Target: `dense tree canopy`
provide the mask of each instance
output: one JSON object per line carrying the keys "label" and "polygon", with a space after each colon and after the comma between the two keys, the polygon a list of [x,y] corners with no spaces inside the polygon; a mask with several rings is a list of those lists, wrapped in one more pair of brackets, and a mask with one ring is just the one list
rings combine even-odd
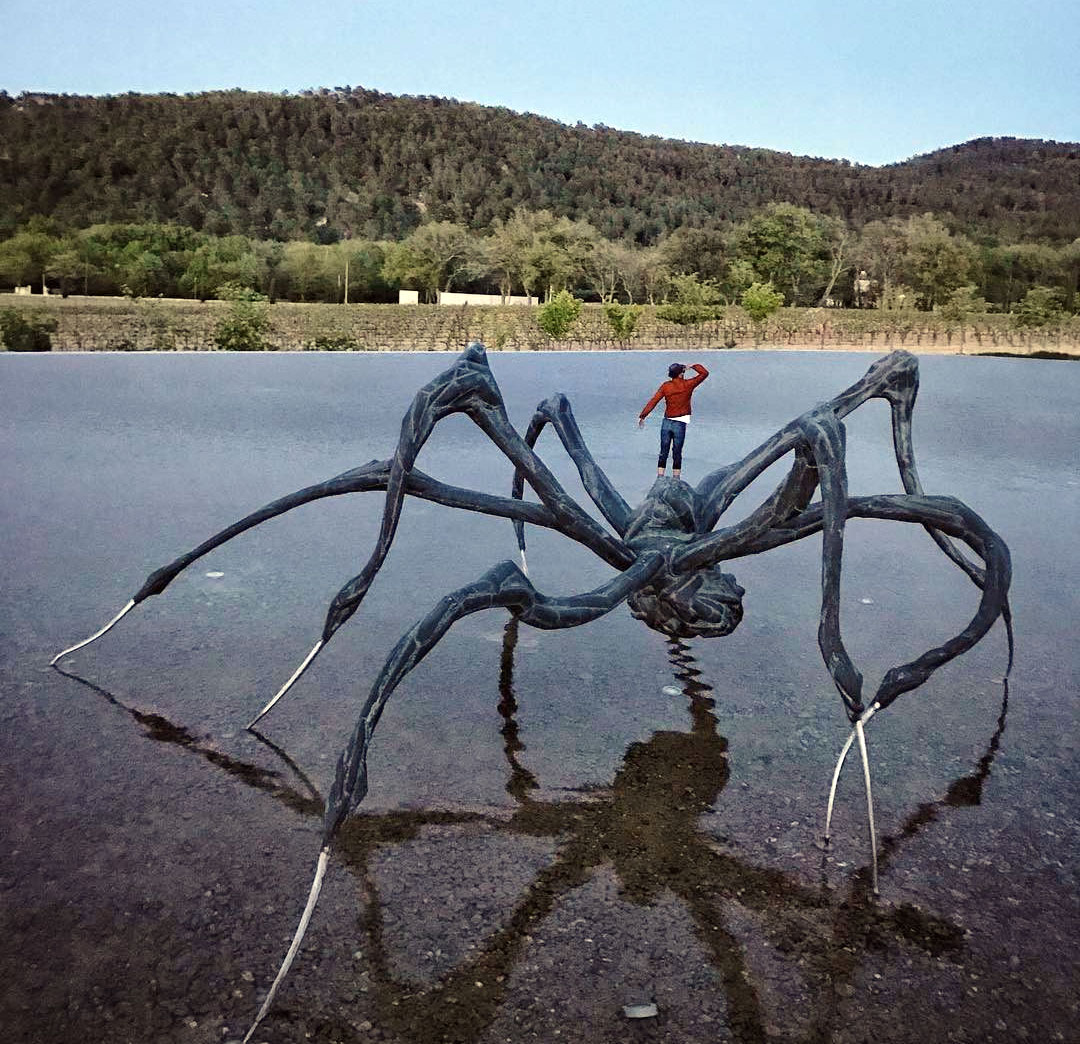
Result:
{"label": "dense tree canopy", "polygon": [[[291,95],[229,91],[180,96],[127,94],[119,96],[0,95],[0,236],[43,215],[70,229],[105,223],[177,225],[218,236],[237,234],[264,240],[305,238],[324,243],[350,237],[368,240],[401,239],[424,221],[447,221],[485,232],[520,208],[589,223],[603,239],[650,246],[680,230],[729,230],[774,203],[790,203],[858,229],[870,222],[935,213],[950,229],[983,244],[1043,241],[1059,245],[1080,237],[1080,145],[986,138],[880,169],[739,146],[713,146],[644,136],[603,127],[569,126],[541,117],[432,97],[395,97],[356,87]],[[708,241],[686,241],[681,248],[708,253]]]}

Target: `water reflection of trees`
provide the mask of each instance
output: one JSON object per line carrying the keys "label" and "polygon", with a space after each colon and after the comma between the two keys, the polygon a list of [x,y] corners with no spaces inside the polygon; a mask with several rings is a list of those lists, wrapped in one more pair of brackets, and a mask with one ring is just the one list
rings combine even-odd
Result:
{"label": "water reflection of trees", "polygon": [[[509,775],[506,788],[516,804],[510,816],[479,811],[413,810],[360,815],[348,821],[335,846],[336,855],[363,886],[366,959],[379,1028],[413,1042],[474,1041],[493,1023],[510,991],[512,974],[532,934],[569,894],[587,884],[600,868],[610,867],[619,879],[625,900],[646,906],[668,891],[686,906],[698,938],[722,983],[731,1038],[745,1043],[779,1039],[768,1027],[760,987],[747,960],[748,942],[740,941],[741,912],[750,912],[767,933],[771,953],[789,964],[792,980],[801,982],[812,1000],[798,1040],[828,1041],[854,1002],[853,985],[867,952],[915,947],[934,957],[963,947],[963,932],[957,925],[906,905],[892,906],[870,899],[866,869],[854,874],[842,892],[808,886],[788,873],[749,863],[698,827],[701,814],[713,809],[729,778],[728,741],[718,733],[713,699],[686,642],[670,639],[668,655],[688,706],[689,731],[657,731],[647,741],[631,743],[611,785],[545,799],[534,775],[524,766],[513,679],[518,622],[512,619],[505,628],[499,675],[499,710]],[[558,845],[554,859],[536,875],[497,930],[476,941],[470,956],[426,987],[396,977],[385,939],[385,911],[372,867],[377,853],[420,837],[426,827],[479,824],[504,835],[551,839]],[[130,714],[152,740],[176,745],[307,817],[321,818],[323,802],[314,786],[281,748],[258,736],[287,767],[294,784],[277,772],[230,757],[164,718],[129,707],[107,691],[69,674]],[[942,800],[919,805],[895,834],[882,839],[879,856],[882,873],[910,839],[934,822],[943,808],[978,804],[1004,732],[1008,703],[1007,685],[994,732],[974,771],[952,782]],[[321,1026],[335,1040],[359,1039],[346,1018],[335,1018]]]}

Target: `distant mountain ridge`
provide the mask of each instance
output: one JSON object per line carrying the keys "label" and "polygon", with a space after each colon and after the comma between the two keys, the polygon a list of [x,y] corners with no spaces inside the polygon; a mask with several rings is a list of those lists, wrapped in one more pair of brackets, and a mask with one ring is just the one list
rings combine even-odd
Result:
{"label": "distant mountain ridge", "polygon": [[987,137],[879,168],[748,147],[684,142],[603,127],[569,126],[548,118],[436,97],[397,96],[350,87],[289,94],[225,91],[186,95],[85,96],[0,93],[0,235],[38,215],[49,215],[68,228],[120,221],[176,222],[219,235],[238,233],[264,238],[399,238],[426,218],[457,221],[482,230],[520,206],[586,220],[609,238],[649,245],[680,226],[720,228],[742,221],[770,202],[784,201],[843,218],[856,229],[871,220],[934,212],[953,229],[983,243],[1037,241],[1064,243],[1080,237],[1080,144]]}

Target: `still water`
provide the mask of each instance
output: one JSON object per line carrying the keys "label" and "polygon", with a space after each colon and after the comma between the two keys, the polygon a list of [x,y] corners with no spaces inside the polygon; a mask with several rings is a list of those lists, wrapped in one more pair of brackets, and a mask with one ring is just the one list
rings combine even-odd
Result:
{"label": "still water", "polygon": [[[340,844],[303,952],[258,1041],[748,1040],[925,1041],[928,1016],[940,1040],[1067,1039],[1076,1016],[1078,699],[1076,518],[1080,515],[1080,366],[1043,361],[924,357],[913,433],[924,488],[964,499],[1004,537],[1013,552],[1016,665],[1005,689],[1006,641],[1000,622],[979,646],[873,721],[869,734],[883,855],[880,903],[865,901],[865,810],[854,764],[842,780],[832,849],[819,848],[826,785],[847,721],[816,647],[820,539],[729,564],[746,593],[744,622],[729,638],[670,643],[619,609],[591,625],[555,633],[509,628],[501,611],[463,619],[394,694],[372,747],[370,796]],[[97,643],[48,671],[51,656],[106,623],[154,569],[266,501],[392,452],[411,395],[452,361],[448,355],[203,355],[0,357],[3,557],[0,916],[5,1041],[222,1041],[241,1037],[293,931],[318,847],[321,803],[356,712],[393,642],[437,600],[517,552],[510,522],[409,501],[388,561],[363,606],[254,737],[242,728],[317,640],[329,599],[368,559],[383,497],[365,493],[311,504],[249,532],[199,561]],[[871,689],[886,670],[957,633],[976,608],[976,592],[917,527],[858,521],[848,527],[841,618],[848,647]],[[631,505],[643,500],[654,474],[658,418],[638,432],[635,418],[673,359],[661,353],[490,355],[511,419],[523,432],[539,399],[565,391],[594,456]],[[703,352],[712,376],[697,392],[683,469],[689,482],[751,450],[793,417],[859,378],[874,354]],[[511,466],[465,418],[440,423],[417,466],[456,485],[507,495]],[[886,405],[874,401],[847,419],[851,493],[899,492]],[[532,581],[548,594],[576,594],[605,582],[611,569],[565,537],[529,530]],[[589,502],[552,432],[539,452],[581,504]],[[749,513],[780,479],[776,469],[740,497],[730,515]],[[623,1006],[656,1002],[656,1017],[627,1022]]]}

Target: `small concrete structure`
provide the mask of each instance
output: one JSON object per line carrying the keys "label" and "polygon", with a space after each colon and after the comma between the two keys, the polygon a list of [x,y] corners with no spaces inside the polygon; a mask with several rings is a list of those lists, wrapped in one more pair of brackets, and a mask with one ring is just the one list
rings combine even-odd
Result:
{"label": "small concrete structure", "polygon": [[16,285],[14,288],[14,294],[20,296],[28,296],[32,295],[32,285]]}
{"label": "small concrete structure", "polygon": [[[537,302],[532,297],[514,296],[503,297],[497,294],[489,294],[450,292],[439,291],[437,297],[437,304],[447,306],[460,306],[464,305],[479,306],[532,306]],[[419,291],[413,290],[399,289],[398,304],[419,304]]]}
{"label": "small concrete structure", "polygon": [[531,306],[535,304],[535,300],[531,297],[515,296],[504,297],[496,294],[463,293],[457,292],[438,292],[438,304],[447,306],[462,305],[499,306],[503,305],[520,306]]}

